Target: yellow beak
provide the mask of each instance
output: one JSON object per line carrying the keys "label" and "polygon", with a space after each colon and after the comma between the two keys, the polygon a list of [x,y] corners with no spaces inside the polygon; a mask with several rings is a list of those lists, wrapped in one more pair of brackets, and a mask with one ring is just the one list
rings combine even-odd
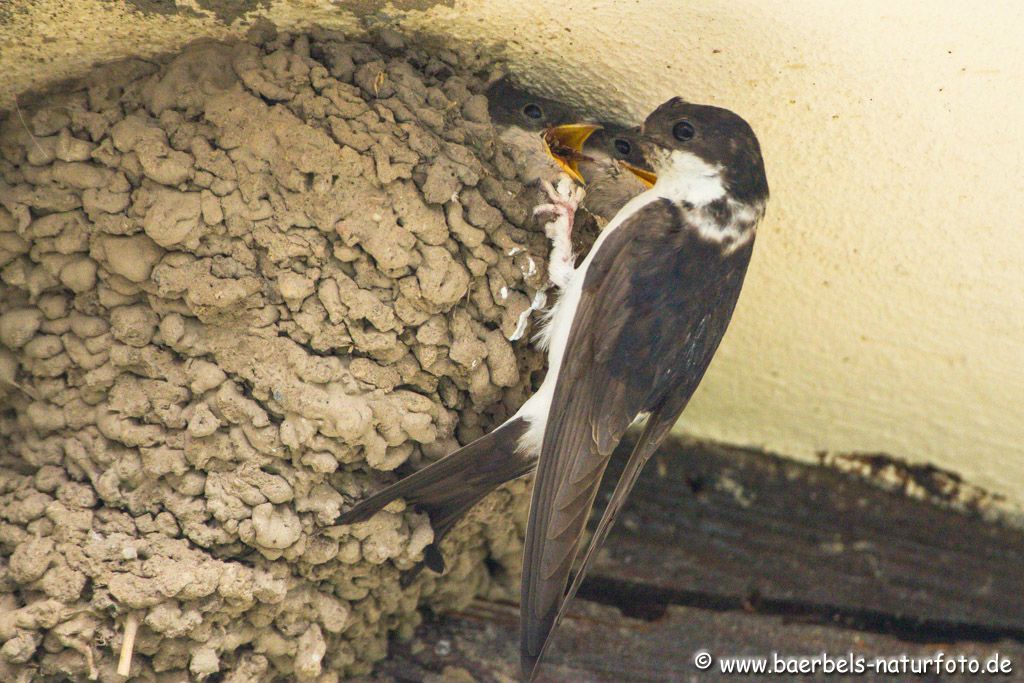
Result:
{"label": "yellow beak", "polygon": [[600,125],[584,123],[559,125],[546,129],[543,133],[543,137],[548,153],[564,171],[577,181],[583,183],[585,180],[579,170],[578,162],[589,159],[582,152],[583,146],[587,139],[597,130],[601,129]]}
{"label": "yellow beak", "polygon": [[623,161],[618,162],[625,168],[634,174],[645,186],[649,188],[653,186],[657,179],[657,175],[651,172]]}

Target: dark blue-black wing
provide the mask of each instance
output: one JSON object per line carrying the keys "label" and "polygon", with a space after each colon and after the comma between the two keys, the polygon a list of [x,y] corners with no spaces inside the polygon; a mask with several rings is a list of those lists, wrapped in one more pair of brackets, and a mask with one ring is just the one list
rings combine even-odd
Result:
{"label": "dark blue-black wing", "polygon": [[700,239],[686,212],[667,200],[657,200],[639,210],[608,235],[588,269],[559,374],[542,445],[525,544],[521,612],[521,653],[524,675],[530,680],[566,597],[566,586],[581,536],[609,456],[635,417],[650,412],[647,428],[607,511],[574,584],[575,589],[643,465],[679,416],[700,381],[726,329],[741,288],[753,240],[733,251],[723,250],[718,244]]}

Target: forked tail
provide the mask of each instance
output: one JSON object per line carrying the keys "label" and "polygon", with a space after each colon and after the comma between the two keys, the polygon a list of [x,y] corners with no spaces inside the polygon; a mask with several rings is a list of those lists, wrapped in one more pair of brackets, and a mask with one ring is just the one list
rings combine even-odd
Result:
{"label": "forked tail", "polygon": [[502,484],[534,470],[536,459],[517,452],[519,440],[528,425],[522,418],[515,418],[506,422],[497,429],[394,484],[372,495],[338,517],[336,524],[349,524],[367,520],[394,500],[401,499],[429,516],[434,533],[434,542],[424,550],[424,561],[405,574],[407,582],[416,576],[424,565],[437,573],[444,571],[444,561],[438,549],[440,542],[461,518],[479,501]]}

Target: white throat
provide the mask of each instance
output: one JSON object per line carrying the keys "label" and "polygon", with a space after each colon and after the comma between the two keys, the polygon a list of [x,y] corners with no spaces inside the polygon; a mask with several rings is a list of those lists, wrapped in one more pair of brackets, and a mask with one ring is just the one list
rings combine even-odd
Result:
{"label": "white throat", "polygon": [[679,150],[673,150],[658,166],[656,183],[653,189],[661,196],[677,202],[686,202],[697,207],[705,205],[723,197],[726,193],[722,177],[722,167],[712,166],[694,154]]}

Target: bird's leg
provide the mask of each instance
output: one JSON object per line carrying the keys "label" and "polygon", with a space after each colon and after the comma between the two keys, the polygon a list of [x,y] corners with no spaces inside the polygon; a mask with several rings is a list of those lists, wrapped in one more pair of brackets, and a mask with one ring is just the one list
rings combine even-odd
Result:
{"label": "bird's leg", "polygon": [[549,277],[553,284],[560,289],[567,285],[575,269],[575,257],[573,252],[571,239],[575,213],[585,194],[584,189],[576,184],[569,176],[563,175],[558,182],[557,187],[544,180],[543,186],[551,202],[539,205],[534,210],[535,215],[548,214],[553,217],[545,226],[545,231],[552,243],[552,249],[549,258]]}

